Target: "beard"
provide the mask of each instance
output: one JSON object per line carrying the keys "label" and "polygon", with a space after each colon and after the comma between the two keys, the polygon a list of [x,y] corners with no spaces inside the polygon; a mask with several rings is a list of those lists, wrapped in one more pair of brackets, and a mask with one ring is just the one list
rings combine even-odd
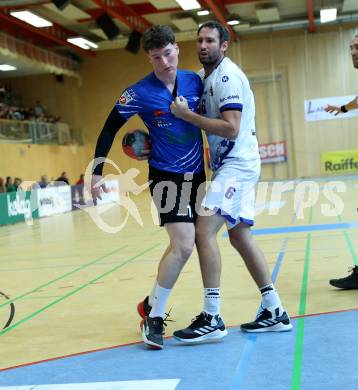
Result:
{"label": "beard", "polygon": [[353,62],[354,68],[358,69],[358,58],[353,58]]}
{"label": "beard", "polygon": [[220,51],[216,51],[211,54],[209,54],[205,56],[201,56],[200,52],[199,55],[199,61],[204,65],[212,65],[216,63],[219,60],[220,56]]}

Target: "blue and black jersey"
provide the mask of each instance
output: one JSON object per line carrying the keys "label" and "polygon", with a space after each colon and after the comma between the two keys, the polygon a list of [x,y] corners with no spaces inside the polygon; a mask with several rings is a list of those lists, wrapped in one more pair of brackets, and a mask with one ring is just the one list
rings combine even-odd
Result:
{"label": "blue and black jersey", "polygon": [[[120,115],[127,120],[133,115],[138,114],[144,122],[150,133],[152,145],[152,151],[149,164],[155,168],[162,170],[180,173],[196,173],[204,170],[203,155],[203,145],[201,131],[198,127],[175,117],[170,110],[170,106],[174,99],[173,95],[161,80],[157,78],[153,72],[124,91],[116,103],[116,107]],[[202,91],[202,83],[200,77],[195,73],[190,71],[178,70],[176,83],[178,96],[184,96],[187,100],[191,110],[196,111],[199,104]]]}

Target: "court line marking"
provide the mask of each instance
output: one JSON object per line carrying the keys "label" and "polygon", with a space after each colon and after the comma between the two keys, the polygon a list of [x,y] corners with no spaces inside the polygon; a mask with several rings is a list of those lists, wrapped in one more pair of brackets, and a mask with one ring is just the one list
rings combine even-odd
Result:
{"label": "court line marking", "polygon": [[252,231],[254,235],[278,234],[291,233],[297,233],[318,231],[322,231],[343,229],[347,229],[358,228],[358,222],[346,222],[326,224],[305,225],[295,226],[289,226],[269,228],[257,229],[253,229]]}
{"label": "court line marking", "polygon": [[76,272],[86,268],[104,259],[105,258],[110,256],[128,247],[128,245],[125,245],[107,254],[93,260],[88,263],[86,263],[75,269],[62,275],[43,284],[29,291],[11,299],[2,304],[0,304],[0,308],[18,300],[28,295],[52,284],[60,280],[64,279],[64,278],[73,274]]}
{"label": "court line marking", "polygon": [[[348,232],[345,231],[343,232],[345,240],[352,258],[354,264],[358,266],[358,260],[357,255],[354,249],[354,247],[352,241],[349,236]],[[339,214],[338,218],[341,222],[341,217]]]}
{"label": "court line marking", "polygon": [[354,249],[354,247],[350,238],[347,232],[345,230],[344,232],[344,237],[345,239],[350,253],[354,264],[358,266],[358,259]]}
{"label": "court line marking", "polygon": [[296,319],[300,318],[304,318],[316,316],[327,315],[343,313],[355,311],[358,311],[358,308],[353,308],[351,309],[342,309],[333,311],[325,312],[314,313],[301,315],[293,316],[290,318]]}
{"label": "court line marking", "polygon": [[166,379],[161,379],[139,380],[105,382],[69,383],[47,384],[34,385],[16,386],[10,386],[0,387],[1,389],[8,390],[64,390],[62,389],[71,390],[112,390],[116,389],[127,390],[136,390],[140,389],[153,390],[175,390],[180,382],[180,379]]}
{"label": "court line marking", "polygon": [[[298,318],[296,336],[296,343],[294,355],[294,363],[291,387],[292,390],[299,390],[301,382],[301,374],[303,355],[304,326],[305,316],[300,318]],[[307,238],[305,260],[304,273],[302,281],[301,294],[299,314],[305,314],[306,306],[307,295],[308,275],[308,265],[309,261],[310,249],[311,233],[309,233]],[[358,265],[357,257],[352,243],[347,232],[345,230],[343,233],[345,239],[354,264]],[[346,223],[340,223],[339,226],[346,226]],[[337,215],[339,221],[341,221],[341,216]],[[347,227],[341,227],[339,228],[347,229]]]}
{"label": "court line marking", "polygon": [[[255,344],[257,340],[257,334],[252,333],[248,335],[243,351],[241,358],[240,358],[234,373],[234,378],[229,389],[236,390],[240,389],[242,384],[254,350]],[[284,257],[288,242],[288,238],[287,237],[282,240],[281,248],[278,255],[274,269],[271,276],[273,283],[275,282],[281,265]]]}
{"label": "court line marking", "polygon": [[[325,224],[306,225],[290,226],[286,226],[266,228],[257,228],[252,229],[252,234],[256,236],[275,234],[297,233],[301,233],[319,231],[326,231],[333,230],[331,231],[353,229],[358,228],[358,221],[352,222],[345,222]],[[229,233],[224,232],[222,237],[227,237]]]}
{"label": "court line marking", "polygon": [[0,332],[0,336],[28,321],[42,312],[62,301],[80,291],[97,280],[101,279],[106,276],[132,261],[136,258],[146,253],[160,245],[160,243],[158,243],[132,257],[113,268],[100,275],[84,284],[61,297],[53,301],[41,308],[29,315],[18,321],[12,325],[1,331]]}
{"label": "court line marking", "polygon": [[[291,390],[300,390],[301,376],[302,367],[303,351],[304,329],[304,316],[297,319],[296,331],[296,335],[293,366],[291,382]],[[302,279],[300,296],[299,315],[304,315],[306,310],[307,292],[308,283],[309,263],[310,257],[311,237],[311,233],[308,233],[307,237],[305,253],[304,269]]]}
{"label": "court line marking", "polygon": [[[291,390],[299,390],[300,388],[302,366],[303,352],[304,328],[304,317],[297,318],[295,346],[293,366],[291,380]],[[300,296],[299,311],[299,315],[304,315],[306,310],[308,279],[309,265],[311,242],[311,233],[307,234],[306,242],[304,264],[301,286]],[[310,206],[309,217],[309,224],[313,223],[312,222],[313,216],[313,210]]]}
{"label": "court line marking", "polygon": [[[240,359],[236,368],[233,381],[229,389],[237,390],[241,387],[244,377],[246,373],[245,371],[249,364],[250,359],[254,349],[257,338],[257,334],[249,334],[249,336],[244,347],[244,351],[243,355]],[[286,250],[287,249],[288,237],[285,237],[282,242],[281,247],[276,263],[274,270],[271,276],[273,282],[275,282]],[[302,199],[297,206],[297,208],[293,214],[290,223],[292,224],[296,221],[297,217],[297,210],[299,209]],[[312,208],[311,206],[309,217],[309,223],[313,222],[312,221]]]}
{"label": "court line marking", "polygon": [[[8,371],[30,366],[63,359],[80,356],[93,353],[122,348],[142,344],[144,345],[143,341],[136,341],[107,347],[103,347],[91,350],[84,351],[56,357],[52,358],[35,361],[18,365],[0,368],[0,372],[4,371]],[[358,311],[358,307],[356,308],[339,310],[335,311],[329,312],[316,313],[306,314],[302,316],[294,316],[290,318],[294,319],[303,318],[315,316],[328,315],[333,315],[342,313]],[[227,326],[228,329],[240,329],[240,325],[233,325],[231,326]],[[172,339],[172,336],[168,336],[164,339]],[[165,349],[163,352],[165,353]]]}

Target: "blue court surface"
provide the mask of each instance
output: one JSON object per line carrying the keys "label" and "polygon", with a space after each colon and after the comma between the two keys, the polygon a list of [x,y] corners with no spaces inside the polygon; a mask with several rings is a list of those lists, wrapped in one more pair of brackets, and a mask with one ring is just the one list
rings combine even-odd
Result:
{"label": "blue court surface", "polygon": [[[358,222],[352,222],[348,223],[346,222],[344,223],[314,224],[308,225],[294,226],[290,226],[267,228],[254,228],[252,231],[253,235],[281,234],[292,233],[312,232],[323,231],[329,231],[344,230],[358,227]],[[229,236],[226,231],[223,235],[225,237]]]}
{"label": "blue court surface", "polygon": [[161,351],[148,350],[143,343],[115,347],[110,349],[90,352],[75,356],[70,356],[11,369],[3,370],[0,375],[0,389],[43,390],[106,390],[161,389],[170,390],[209,389],[280,390],[293,389],[316,390],[358,389],[358,361],[357,356],[358,324],[358,310],[299,317],[293,320],[294,330],[286,333],[244,334],[237,328],[231,328],[227,337],[221,342],[196,345],[182,345],[171,338],[165,339],[165,348]]}

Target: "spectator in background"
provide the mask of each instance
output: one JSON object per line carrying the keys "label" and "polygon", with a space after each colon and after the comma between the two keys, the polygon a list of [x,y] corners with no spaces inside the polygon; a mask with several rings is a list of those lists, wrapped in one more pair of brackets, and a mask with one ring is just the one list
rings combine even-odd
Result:
{"label": "spectator in background", "polygon": [[77,180],[76,185],[82,185],[83,187],[84,183],[84,174],[81,174],[78,181]]}
{"label": "spectator in background", "polygon": [[45,188],[47,187],[49,183],[48,182],[47,176],[46,175],[42,175],[40,181],[38,183],[40,187],[41,188]]}
{"label": "spectator in background", "polygon": [[12,179],[9,175],[6,179],[6,185],[5,183],[6,192],[16,192],[16,188],[13,183]]}
{"label": "spectator in background", "polygon": [[6,104],[0,103],[0,118],[6,118],[7,112],[7,107],[4,105]]}
{"label": "spectator in background", "polygon": [[[69,185],[69,178],[68,180],[67,172],[62,172],[61,176],[60,177],[56,179],[56,182],[63,182],[65,184]],[[59,184],[61,183],[57,183]]]}
{"label": "spectator in background", "polygon": [[0,193],[2,193],[6,192],[5,186],[4,183],[4,179],[0,177]]}
{"label": "spectator in background", "polygon": [[40,122],[55,123],[60,121],[60,117],[50,115],[37,108],[27,107],[15,105],[8,105],[5,103],[0,103],[0,119],[18,120],[17,121],[27,120]]}
{"label": "spectator in background", "polygon": [[84,174],[81,174],[77,182],[76,183],[75,192],[78,197],[77,197],[79,204],[85,204],[84,199]]}
{"label": "spectator in background", "polygon": [[39,100],[36,101],[36,106],[34,107],[35,115],[38,117],[42,117],[44,115],[45,111],[44,107],[41,104]]}
{"label": "spectator in background", "polygon": [[14,104],[15,98],[15,96],[13,92],[10,88],[6,86],[2,86],[0,89],[0,101],[6,105],[10,105]]}
{"label": "spectator in background", "polygon": [[22,179],[17,177],[15,178],[14,179],[14,185],[16,189],[17,192],[18,187],[21,185],[22,181]]}

